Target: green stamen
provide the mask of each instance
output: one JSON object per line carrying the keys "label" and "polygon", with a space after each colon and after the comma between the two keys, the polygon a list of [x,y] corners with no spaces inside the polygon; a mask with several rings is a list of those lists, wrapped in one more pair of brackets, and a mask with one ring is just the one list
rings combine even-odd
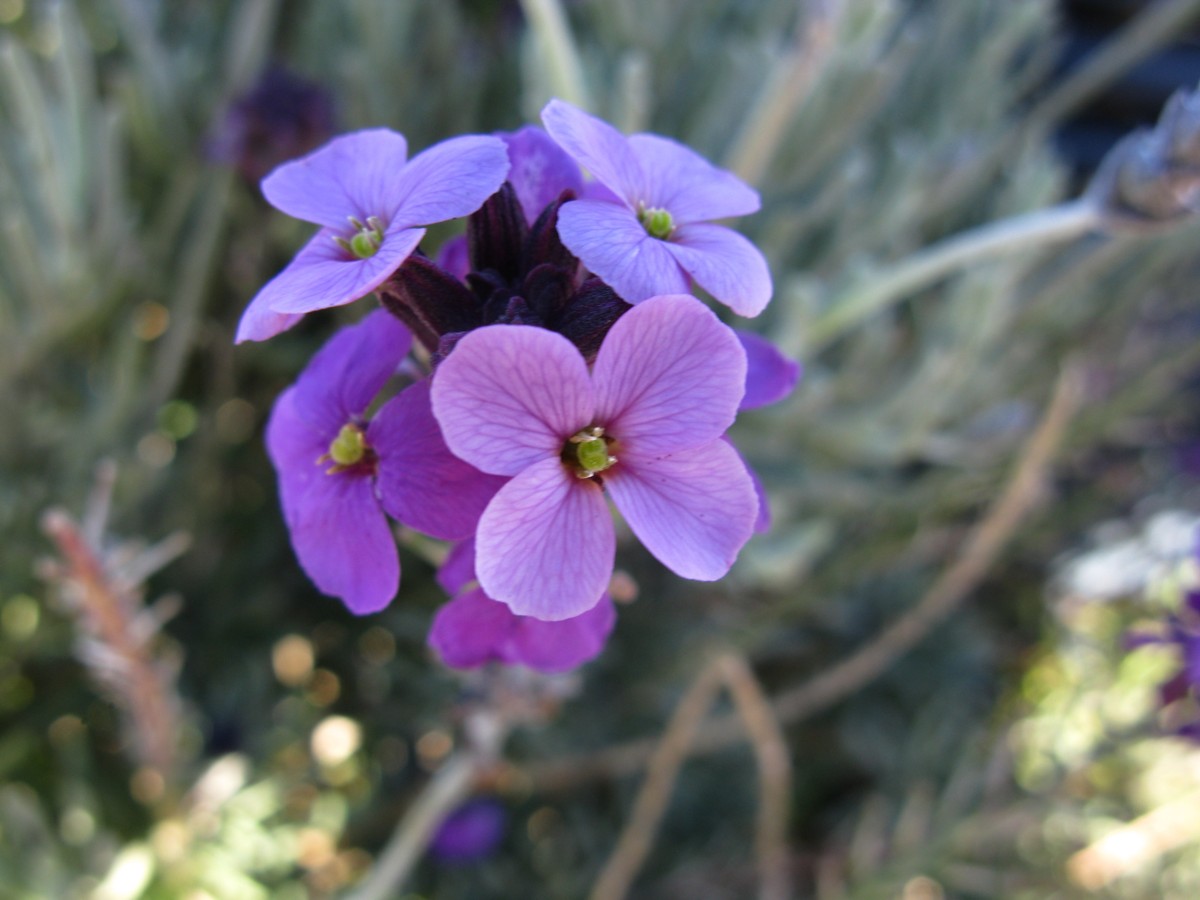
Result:
{"label": "green stamen", "polygon": [[384,226],[378,217],[370,216],[365,224],[353,216],[349,220],[355,232],[349,239],[339,236],[334,236],[334,241],[344,250],[359,259],[366,259],[375,255],[382,243]]}
{"label": "green stamen", "polygon": [[617,462],[617,458],[608,454],[610,440],[604,437],[603,427],[595,426],[583,430],[572,436],[564,449],[564,459],[573,464],[579,478],[591,478],[596,474],[606,470]]}
{"label": "green stamen", "polygon": [[650,236],[660,239],[667,239],[674,229],[673,218],[667,209],[657,208],[646,208],[642,207],[639,211],[638,216],[639,221]]}
{"label": "green stamen", "polygon": [[361,429],[353,424],[345,424],[329,446],[328,457],[333,460],[337,467],[348,467],[356,464],[362,460],[366,451],[366,445],[364,435]]}

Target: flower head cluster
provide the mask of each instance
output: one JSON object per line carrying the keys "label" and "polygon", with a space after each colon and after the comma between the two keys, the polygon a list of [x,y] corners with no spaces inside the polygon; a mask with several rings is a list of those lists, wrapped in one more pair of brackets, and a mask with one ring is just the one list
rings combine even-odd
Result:
{"label": "flower head cluster", "polygon": [[[508,135],[452,138],[408,160],[405,138],[382,128],[347,135],[267,176],[262,191],[274,206],[321,229],[288,266],[259,292],[241,318],[238,341],[270,338],[308,313],[377,293],[383,307],[336,333],[276,403],[266,433],[294,551],[315,585],[360,614],[386,607],[399,589],[399,558],[389,521],[455,544],[438,578],[452,599],[435,617],[429,642],[448,665],[467,668],[498,661],[551,672],[571,669],[599,653],[616,619],[607,591],[618,543],[609,500],[648,551],[682,577],[712,581],[726,575],[746,541],[769,522],[763,489],[725,435],[739,411],[784,399],[798,380],[799,368],[759,336],[734,332],[688,290],[695,284],[742,315],[760,313],[772,293],[766,262],[747,239],[710,220],[749,214],[760,205],[755,191],[678,143],[652,135],[622,136],[605,123],[556,100],[542,113],[546,130],[530,127]],[[427,225],[466,216],[466,233],[431,258],[418,249]]]}

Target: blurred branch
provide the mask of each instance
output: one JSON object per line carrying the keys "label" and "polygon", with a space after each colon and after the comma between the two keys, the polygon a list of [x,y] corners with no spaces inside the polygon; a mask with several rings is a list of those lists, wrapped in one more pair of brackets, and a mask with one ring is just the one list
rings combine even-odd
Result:
{"label": "blurred branch", "polygon": [[521,0],[521,6],[545,60],[549,84],[554,95],[584,109],[589,108],[589,97],[577,47],[573,39],[565,16],[558,0]]}
{"label": "blurred branch", "polygon": [[396,897],[443,822],[469,795],[479,775],[494,764],[508,732],[509,724],[503,715],[484,707],[469,713],[464,727],[468,748],[453,755],[444,763],[400,821],[374,866],[356,889],[348,895],[347,900],[387,900]]}
{"label": "blurred branch", "polygon": [[1103,220],[1099,207],[1088,197],[986,224],[929,246],[881,271],[832,300],[827,311],[809,326],[806,342],[809,355],[817,352],[865,320],[904,298],[971,264],[996,256],[1074,239],[1100,226]]}
{"label": "blurred branch", "polygon": [[441,823],[468,796],[481,769],[482,758],[476,753],[469,750],[455,754],[439,770],[403,818],[363,884],[348,896],[348,900],[388,900],[395,897],[414,866],[418,862]]}
{"label": "blurred branch", "polygon": [[755,103],[746,116],[728,158],[727,166],[749,184],[757,184],[765,173],[795,115],[807,98],[836,45],[834,39],[838,21],[843,11],[842,0],[811,0],[807,16],[803,19],[789,48],[777,59],[764,83]]}
{"label": "blurred branch", "polygon": [[[793,724],[823,710],[871,682],[936,627],[978,587],[1028,513],[1040,502],[1053,459],[1084,398],[1082,363],[1070,362],[1063,367],[1044,415],[1022,451],[1009,482],[972,531],[957,559],[945,570],[913,609],[899,618],[871,642],[821,674],[773,698],[771,705],[775,714],[784,724]],[[633,773],[643,768],[656,749],[655,739],[639,739],[585,756],[537,763],[528,772],[535,788],[545,791],[560,790],[590,781]],[[711,753],[736,743],[741,731],[735,716],[725,716],[705,724],[689,747],[691,753]]]}
{"label": "blurred branch", "polygon": [[784,737],[767,700],[744,658],[727,651],[717,656],[704,667],[681,700],[651,758],[643,785],[636,799],[629,820],[592,891],[590,900],[623,900],[653,846],[677,778],[722,683],[728,689],[757,758],[760,784],[757,842],[761,900],[785,900],[791,893],[789,885],[786,834],[792,785],[790,761]]}

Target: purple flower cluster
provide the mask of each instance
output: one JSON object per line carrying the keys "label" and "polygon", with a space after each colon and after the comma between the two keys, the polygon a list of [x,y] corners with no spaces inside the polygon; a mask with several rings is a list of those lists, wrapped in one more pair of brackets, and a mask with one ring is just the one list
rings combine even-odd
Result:
{"label": "purple flower cluster", "polygon": [[1130,648],[1152,645],[1164,645],[1176,648],[1179,658],[1178,667],[1174,674],[1159,686],[1159,700],[1174,724],[1175,734],[1200,742],[1200,589],[1194,588],[1184,593],[1179,611],[1168,616],[1164,633],[1135,633],[1128,636],[1125,641]]}
{"label": "purple flower cluster", "polygon": [[[400,559],[388,520],[454,544],[438,579],[453,599],[435,616],[429,642],[448,665],[463,668],[495,661],[551,672],[570,669],[600,653],[616,616],[607,592],[618,540],[608,501],[644,546],[668,568],[686,578],[710,581],[726,575],[742,546],[768,522],[762,488],[725,435],[740,410],[776,402],[791,393],[800,368],[759,336],[733,331],[689,291],[694,284],[741,315],[759,314],[771,296],[767,263],[749,240],[711,220],[753,213],[760,204],[755,191],[678,143],[652,135],[623,136],[605,123],[557,100],[543,110],[544,129],[450,139],[408,159],[405,138],[384,128],[348,134],[268,175],[262,189],[273,206],[321,228],[288,266],[260,290],[242,317],[237,340],[262,340],[287,329],[307,313],[352,302],[374,291],[384,306],[335,334],[275,404],[266,437],[295,554],[315,585],[359,614],[380,610],[397,594]],[[466,232],[431,259],[419,250],[427,226],[465,216]]]}

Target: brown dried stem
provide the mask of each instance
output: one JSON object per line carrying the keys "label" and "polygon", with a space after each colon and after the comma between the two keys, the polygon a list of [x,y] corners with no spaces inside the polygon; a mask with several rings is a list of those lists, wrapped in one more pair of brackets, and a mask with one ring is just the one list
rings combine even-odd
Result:
{"label": "brown dried stem", "polygon": [[[1063,368],[1043,417],[1022,451],[1010,480],[969,535],[959,556],[938,578],[914,608],[904,614],[868,644],[824,672],[776,696],[771,703],[776,718],[791,725],[833,705],[871,682],[945,619],[978,587],[1022,522],[1043,497],[1044,487],[1055,454],[1083,399],[1083,366],[1072,362]],[[534,788],[544,791],[565,790],[583,783],[632,774],[644,768],[658,744],[654,738],[642,738],[579,757],[540,762],[529,771]],[[736,716],[726,716],[706,722],[689,746],[692,754],[711,753],[736,743],[742,733]]]}
{"label": "brown dried stem", "polygon": [[728,689],[757,758],[760,786],[756,846],[760,876],[760,899],[783,900],[790,896],[786,836],[792,782],[790,760],[782,732],[761,689],[745,660],[728,650],[715,657],[701,671],[677,706],[652,756],[644,783],[635,801],[630,818],[591,893],[590,900],[623,900],[652,848],[680,770],[722,684]]}
{"label": "brown dried stem", "polygon": [[134,735],[135,759],[168,779],[173,770],[178,748],[180,704],[174,691],[174,670],[156,652],[154,643],[160,627],[170,613],[162,600],[151,609],[143,603],[142,580],[184,551],[189,540],[179,534],[141,552],[119,547],[106,554],[102,546],[106,514],[110,501],[113,473],[111,467],[101,466],[96,485],[82,528],[64,510],[47,510],[42,519],[43,530],[57,547],[60,559],[45,565],[43,573],[58,589],[61,599],[78,620],[77,647],[81,661],[127,717]]}

